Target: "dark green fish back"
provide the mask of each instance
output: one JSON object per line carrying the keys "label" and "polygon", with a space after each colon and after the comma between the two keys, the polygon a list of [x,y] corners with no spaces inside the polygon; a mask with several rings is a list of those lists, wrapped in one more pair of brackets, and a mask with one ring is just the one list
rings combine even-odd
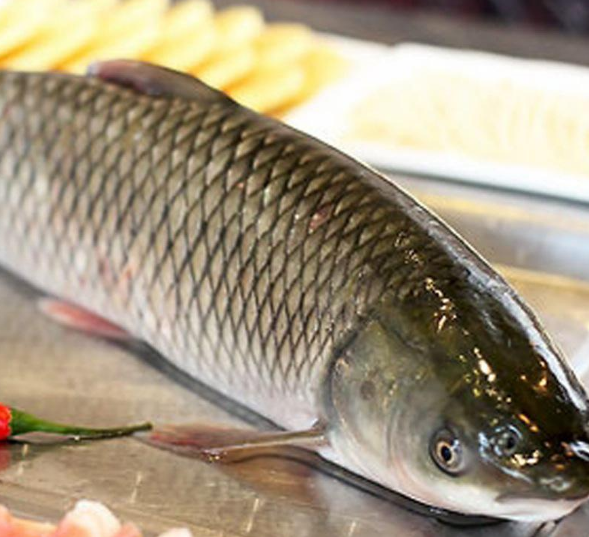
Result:
{"label": "dark green fish back", "polygon": [[[52,74],[24,74],[0,73],[0,262],[34,284],[111,319],[154,346],[182,370],[284,425],[316,417],[316,397],[334,347],[342,342],[386,295],[399,303],[421,290],[427,277],[437,289],[454,287],[468,271],[456,260],[462,256],[476,273],[489,270],[457,238],[409,197],[366,168],[322,144],[220,98],[215,104],[141,96],[133,91],[89,79]],[[287,407],[294,417],[282,417]]]}

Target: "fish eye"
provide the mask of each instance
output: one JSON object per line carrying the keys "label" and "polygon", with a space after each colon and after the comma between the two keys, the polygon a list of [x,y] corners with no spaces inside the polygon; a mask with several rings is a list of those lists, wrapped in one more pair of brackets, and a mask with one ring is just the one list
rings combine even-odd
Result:
{"label": "fish eye", "polygon": [[430,445],[430,455],[437,466],[443,471],[451,475],[458,475],[464,468],[464,456],[461,442],[455,434],[447,428],[443,428],[436,432],[432,438]]}
{"label": "fish eye", "polygon": [[512,457],[517,451],[521,441],[521,436],[518,430],[510,426],[498,428],[491,441],[495,454],[500,457]]}

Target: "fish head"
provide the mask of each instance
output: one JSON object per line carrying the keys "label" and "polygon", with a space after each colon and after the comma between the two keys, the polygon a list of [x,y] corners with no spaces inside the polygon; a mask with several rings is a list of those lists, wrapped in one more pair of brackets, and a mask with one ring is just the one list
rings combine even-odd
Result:
{"label": "fish head", "polygon": [[[336,461],[368,478],[426,504],[458,512],[524,521],[542,521],[560,518],[574,509],[589,496],[589,462],[588,405],[585,393],[557,350],[528,311],[489,308],[484,316],[472,309],[462,322],[449,323],[443,332],[423,330],[423,316],[413,324],[395,314],[375,316],[341,348],[333,362],[328,392],[331,433],[330,439]],[[478,305],[485,309],[484,298]]]}
{"label": "fish head", "polygon": [[[414,436],[413,445],[427,445],[427,455],[423,450],[404,466],[406,481],[420,491],[422,500],[451,510],[528,522],[539,522],[561,518],[576,508],[589,497],[589,444],[585,419],[580,419],[583,414],[573,411],[574,405],[556,400],[551,396],[538,396],[533,387],[527,385],[528,390],[521,389],[506,396],[508,404],[496,399],[501,391],[498,387],[471,388],[458,389],[449,399],[437,398],[437,412],[432,406],[423,408],[432,417],[428,424]],[[406,438],[412,433],[404,423],[394,433],[391,429],[390,450],[403,449],[403,442],[399,440],[403,431]]]}

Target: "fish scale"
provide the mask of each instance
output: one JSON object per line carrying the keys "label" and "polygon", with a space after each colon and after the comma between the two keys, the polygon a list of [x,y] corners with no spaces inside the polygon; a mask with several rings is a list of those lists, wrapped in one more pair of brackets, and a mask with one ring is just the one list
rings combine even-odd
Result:
{"label": "fish scale", "polygon": [[287,446],[305,446],[351,471],[426,504],[467,513],[537,521],[561,518],[589,497],[589,403],[583,388],[530,309],[496,272],[443,223],[383,176],[316,140],[248,110],[186,75],[139,62],[113,61],[92,68],[97,77],[0,72],[0,263],[42,290],[74,305],[44,300],[43,310],[68,323],[120,337],[120,330],[80,311],[81,307],[110,321],[158,350],[163,357],[194,378],[289,430],[266,433],[203,426],[161,427],[150,438],[157,445],[180,448],[216,460]]}
{"label": "fish scale", "polygon": [[435,219],[419,209],[420,225],[400,209],[412,201],[369,170],[359,173],[353,161],[274,122],[260,118],[226,100],[213,103],[141,96],[134,91],[85,78],[39,74],[0,74],[1,203],[10,209],[1,216],[1,262],[40,288],[104,316],[155,347],[181,369],[283,425],[291,425],[281,409],[290,404],[309,420],[318,418],[318,397],[336,345],[343,341],[387,290],[409,295],[422,276],[421,261],[410,258],[427,243],[442,265],[448,260],[443,251],[431,246],[424,228]]}

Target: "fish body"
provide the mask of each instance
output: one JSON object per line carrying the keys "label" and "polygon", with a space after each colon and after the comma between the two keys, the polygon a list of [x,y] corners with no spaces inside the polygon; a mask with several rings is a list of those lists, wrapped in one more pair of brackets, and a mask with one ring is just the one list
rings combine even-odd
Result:
{"label": "fish body", "polygon": [[145,64],[114,64],[114,84],[95,77],[0,71],[0,263],[43,291],[92,312],[151,345],[182,371],[291,431],[323,425],[328,444],[321,454],[353,471],[423,502],[460,511],[519,519],[553,519],[575,508],[589,493],[586,394],[530,310],[501,277],[439,219],[381,175],[329,147],[275,121],[255,114],[190,78]]}

